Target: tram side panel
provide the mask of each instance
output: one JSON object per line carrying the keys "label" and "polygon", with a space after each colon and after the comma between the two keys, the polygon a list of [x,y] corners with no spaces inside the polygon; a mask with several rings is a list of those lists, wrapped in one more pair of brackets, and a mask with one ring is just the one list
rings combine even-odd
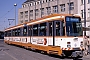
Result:
{"label": "tram side panel", "polygon": [[31,48],[37,49],[40,50],[45,51],[49,54],[54,54],[61,55],[62,54],[62,50],[61,50],[60,46],[53,46],[53,38],[51,37],[31,37],[31,42],[32,44]]}

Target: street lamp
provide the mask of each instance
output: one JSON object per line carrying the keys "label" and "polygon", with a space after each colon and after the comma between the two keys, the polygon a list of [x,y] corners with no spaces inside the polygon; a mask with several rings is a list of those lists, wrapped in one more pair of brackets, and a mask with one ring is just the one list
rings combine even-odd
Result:
{"label": "street lamp", "polygon": [[84,32],[84,36],[86,36],[86,0],[84,0],[84,25],[85,31]]}
{"label": "street lamp", "polygon": [[14,4],[15,8],[15,26],[16,24],[16,8],[17,4],[16,3]]}

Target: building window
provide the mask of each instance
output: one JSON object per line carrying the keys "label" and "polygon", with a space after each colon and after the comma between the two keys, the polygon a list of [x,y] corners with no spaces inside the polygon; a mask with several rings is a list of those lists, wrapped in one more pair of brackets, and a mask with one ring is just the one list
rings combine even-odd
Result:
{"label": "building window", "polygon": [[44,8],[41,8],[41,15],[44,15]]}
{"label": "building window", "polygon": [[23,18],[23,12],[20,12],[20,18]]}
{"label": "building window", "polygon": [[48,0],[45,1],[48,2]]}
{"label": "building window", "polygon": [[33,10],[30,10],[30,16],[33,16]]}
{"label": "building window", "polygon": [[90,7],[88,10],[88,17],[90,17]]}
{"label": "building window", "polygon": [[23,6],[26,7],[26,5]]}
{"label": "building window", "polygon": [[84,10],[81,10],[81,18],[84,18]]}
{"label": "building window", "polygon": [[35,15],[38,16],[39,12],[39,10],[37,9],[35,9]]}
{"label": "building window", "polygon": [[51,14],[51,7],[46,7],[47,11],[47,14]]}
{"label": "building window", "polygon": [[30,19],[29,21],[33,20],[34,19]]}
{"label": "building window", "polygon": [[[74,9],[74,2],[71,2],[69,6],[69,9],[72,10]],[[68,2],[68,4],[69,4],[69,3]]]}
{"label": "building window", "polygon": [[44,0],[40,0],[42,1],[43,4],[44,2]]}
{"label": "building window", "polygon": [[84,4],[84,0],[81,0],[81,5]]}
{"label": "building window", "polygon": [[25,11],[25,18],[28,18],[28,11]]}
{"label": "building window", "polygon": [[36,2],[33,2],[33,5],[36,5]]}
{"label": "building window", "polygon": [[88,0],[88,3],[90,3],[90,0]]}
{"label": "building window", "polygon": [[28,22],[28,20],[25,20],[25,22]]}
{"label": "building window", "polygon": [[65,10],[65,4],[61,4],[60,6],[61,8],[61,12],[64,12]]}
{"label": "building window", "polygon": [[53,1],[55,0],[50,0]]}
{"label": "building window", "polygon": [[40,1],[37,1],[37,4],[40,4]]}
{"label": "building window", "polygon": [[19,21],[22,23],[23,23],[23,20]]}
{"label": "building window", "polygon": [[27,6],[25,5],[23,5],[23,8]]}
{"label": "building window", "polygon": [[53,13],[58,13],[58,6],[53,6]]}
{"label": "building window", "polygon": [[32,3],[30,3],[30,6],[32,6]]}

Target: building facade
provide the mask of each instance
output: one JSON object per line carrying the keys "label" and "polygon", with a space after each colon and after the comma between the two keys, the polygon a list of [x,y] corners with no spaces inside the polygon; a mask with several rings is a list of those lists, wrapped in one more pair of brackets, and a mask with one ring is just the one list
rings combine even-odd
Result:
{"label": "building facade", "polygon": [[[82,24],[84,27],[84,12],[85,14],[84,9],[84,0],[26,0],[22,5],[22,9],[21,7],[18,11],[18,24],[25,23],[23,22],[28,22],[32,20],[34,20],[38,18],[42,18],[41,17],[49,15],[54,13],[65,14],[77,14],[81,16],[82,20]],[[86,19],[87,23],[86,21],[86,27],[90,27],[90,0],[85,0],[86,4]],[[87,35],[90,35],[89,32],[90,31],[87,31]]]}
{"label": "building facade", "polygon": [[[85,6],[86,4],[85,9],[86,11],[84,13],[84,0],[80,0],[79,3],[80,1],[80,12],[77,14],[81,14],[80,15],[82,19],[82,25],[84,28],[84,17],[86,12],[86,28],[89,28],[88,32],[87,30],[86,33],[86,35],[90,36],[90,4],[90,0],[85,0]],[[78,10],[79,10],[79,9],[78,8]]]}

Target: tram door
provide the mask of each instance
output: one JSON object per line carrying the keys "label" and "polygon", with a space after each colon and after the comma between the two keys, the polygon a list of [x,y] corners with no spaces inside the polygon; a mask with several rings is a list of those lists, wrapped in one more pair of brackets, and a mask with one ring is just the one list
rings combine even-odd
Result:
{"label": "tram door", "polygon": [[[64,33],[63,33],[63,22],[62,21],[52,21],[52,22],[49,22],[49,36],[52,36],[53,37],[52,40],[53,40],[53,46],[57,44],[55,44],[55,36],[63,36]],[[64,31],[64,32],[66,32]]]}

